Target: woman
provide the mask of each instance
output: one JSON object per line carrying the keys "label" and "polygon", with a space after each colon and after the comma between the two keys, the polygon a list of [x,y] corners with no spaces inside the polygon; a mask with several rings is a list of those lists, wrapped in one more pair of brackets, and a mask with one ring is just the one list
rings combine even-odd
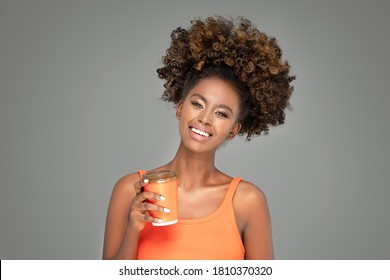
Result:
{"label": "woman", "polygon": [[166,81],[162,100],[175,103],[181,141],[173,160],[153,171],[169,169],[175,171],[179,179],[179,223],[169,226],[155,227],[151,223],[159,223],[158,219],[151,217],[148,210],[165,212],[170,210],[147,201],[164,199],[160,194],[143,191],[143,187],[148,181],[141,181],[142,171],[124,176],[115,184],[108,210],[103,253],[103,259],[273,259],[273,251],[270,216],[265,195],[257,186],[240,178],[233,178],[215,168],[215,153],[221,145],[239,135],[245,135],[247,141],[259,135],[268,133],[269,127],[284,123],[284,111],[289,105],[289,99],[293,90],[291,83],[295,78],[289,75],[289,64],[281,58],[282,53],[275,39],[261,32],[246,19],[241,17],[234,20],[218,17],[210,17],[203,21],[196,18],[188,29],[178,28],[171,33],[172,42],[163,59],[164,66],[157,70],[159,77]]}

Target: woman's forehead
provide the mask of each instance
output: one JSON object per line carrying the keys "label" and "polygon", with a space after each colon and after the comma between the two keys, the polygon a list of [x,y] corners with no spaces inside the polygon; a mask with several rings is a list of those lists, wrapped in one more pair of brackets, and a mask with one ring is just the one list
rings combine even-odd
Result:
{"label": "woman's forehead", "polygon": [[221,79],[217,77],[210,77],[201,80],[190,90],[187,96],[192,97],[190,96],[195,96],[202,97],[210,102],[221,102],[223,101],[232,104],[233,106],[236,102],[238,106],[240,98],[238,91],[234,87],[231,82]]}

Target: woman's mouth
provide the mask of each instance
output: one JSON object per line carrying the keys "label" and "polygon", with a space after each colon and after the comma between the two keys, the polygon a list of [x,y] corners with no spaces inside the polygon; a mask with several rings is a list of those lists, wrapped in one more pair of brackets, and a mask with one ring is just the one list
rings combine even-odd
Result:
{"label": "woman's mouth", "polygon": [[194,127],[190,127],[190,130],[196,134],[201,136],[205,137],[209,138],[207,137],[213,136],[210,133],[203,131]]}

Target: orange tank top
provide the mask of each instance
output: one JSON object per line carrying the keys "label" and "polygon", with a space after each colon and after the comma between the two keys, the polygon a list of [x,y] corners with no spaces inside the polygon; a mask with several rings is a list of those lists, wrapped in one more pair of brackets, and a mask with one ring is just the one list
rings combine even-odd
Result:
{"label": "orange tank top", "polygon": [[[231,181],[224,199],[221,204],[215,212],[202,218],[192,219],[179,219],[178,223],[167,226],[154,226],[150,223],[146,224],[144,229],[140,232],[137,259],[142,260],[240,260],[244,259],[244,254],[245,250],[236,224],[233,208],[232,200],[241,178],[236,177]],[[139,175],[141,176],[146,171],[140,170]]]}

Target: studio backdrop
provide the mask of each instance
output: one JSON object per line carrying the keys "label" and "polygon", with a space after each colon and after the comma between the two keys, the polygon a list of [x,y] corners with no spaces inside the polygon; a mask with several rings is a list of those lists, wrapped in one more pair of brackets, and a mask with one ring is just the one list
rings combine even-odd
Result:
{"label": "studio backdrop", "polygon": [[140,169],[150,169],[165,163],[174,156],[179,140],[174,108],[159,100],[164,88],[156,73],[169,42],[171,31],[180,26],[186,27],[194,17],[205,18],[212,15],[245,16],[266,33],[277,39],[296,79],[291,104],[293,109],[286,112],[286,124],[270,129],[269,135],[257,137],[248,143],[238,137],[217,152],[217,164],[222,171],[252,182],[262,189],[268,200],[272,223],[275,259],[390,259],[390,168],[390,124],[389,95],[390,4],[386,1],[235,1],[231,0],[221,1],[96,1],[2,0],[0,4],[0,259],[101,259],[106,212],[113,186],[120,177]]}

